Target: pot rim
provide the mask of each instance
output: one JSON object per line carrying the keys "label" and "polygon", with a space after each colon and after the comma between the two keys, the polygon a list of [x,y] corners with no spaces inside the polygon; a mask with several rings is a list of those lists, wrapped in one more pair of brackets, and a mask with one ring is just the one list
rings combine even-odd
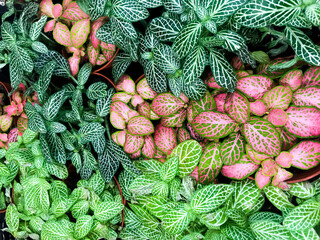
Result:
{"label": "pot rim", "polygon": [[118,47],[117,49],[113,55],[113,56],[106,64],[99,68],[93,71],[92,74],[95,74],[100,72],[105,69],[108,69],[112,67],[112,64],[115,58],[119,52],[120,50]]}

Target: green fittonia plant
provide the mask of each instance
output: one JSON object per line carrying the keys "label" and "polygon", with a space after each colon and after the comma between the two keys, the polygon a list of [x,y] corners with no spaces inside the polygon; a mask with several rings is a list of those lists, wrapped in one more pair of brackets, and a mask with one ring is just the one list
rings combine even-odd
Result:
{"label": "green fittonia plant", "polygon": [[121,196],[113,181],[106,185],[98,170],[88,181],[84,180],[80,180],[77,184],[77,188],[71,191],[64,182],[58,180],[48,179],[34,175],[27,176],[14,184],[14,204],[9,204],[6,214],[6,222],[8,226],[5,230],[9,231],[16,239],[26,239],[29,237],[33,239],[51,240],[74,239],[100,239],[115,240],[117,237],[117,226],[121,221],[121,212],[124,207]]}

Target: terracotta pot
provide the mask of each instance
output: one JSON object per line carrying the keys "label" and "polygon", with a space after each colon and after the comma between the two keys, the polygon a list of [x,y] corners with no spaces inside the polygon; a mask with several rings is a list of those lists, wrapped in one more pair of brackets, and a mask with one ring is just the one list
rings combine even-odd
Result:
{"label": "terracotta pot", "polygon": [[115,86],[114,82],[104,75],[100,73],[96,72],[92,72],[91,75],[94,75],[99,76],[103,78],[114,87],[115,91],[117,92],[116,86]]}
{"label": "terracotta pot", "polygon": [[[0,85],[4,88],[7,93],[7,97],[8,96],[11,90],[11,85],[9,83],[3,82],[0,81]],[[11,96],[10,95],[9,97],[10,103],[12,100]]]}
{"label": "terracotta pot", "polygon": [[144,74],[140,76],[135,82],[136,84],[145,77],[145,74]]}
{"label": "terracotta pot", "polygon": [[112,67],[112,63],[118,53],[120,49],[118,47],[112,58],[104,65],[96,70],[95,70],[91,73],[98,73],[105,69],[108,69]]}

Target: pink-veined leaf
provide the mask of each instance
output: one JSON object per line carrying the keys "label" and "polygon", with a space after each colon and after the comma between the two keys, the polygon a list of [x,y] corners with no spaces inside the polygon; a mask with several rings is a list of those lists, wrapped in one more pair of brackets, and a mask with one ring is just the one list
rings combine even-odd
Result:
{"label": "pink-veined leaf", "polygon": [[320,86],[320,67],[316,66],[312,66],[314,67],[310,67],[304,74],[302,80],[302,87],[315,86]]}
{"label": "pink-veined leaf", "polygon": [[282,151],[286,151],[293,147],[296,143],[297,142],[297,138],[292,134],[288,132],[282,128],[280,129],[280,133],[281,147]]}
{"label": "pink-veined leaf", "polygon": [[62,13],[62,5],[60,4],[55,4],[52,11],[55,19],[56,19],[60,17]]}
{"label": "pink-veined leaf", "polygon": [[240,123],[244,123],[248,121],[250,114],[249,107],[249,103],[246,97],[240,93],[236,91],[233,93],[229,93],[226,99],[225,106],[225,111],[230,114],[231,118]]}
{"label": "pink-veined leaf", "polygon": [[141,151],[143,155],[144,156],[151,159],[152,158],[154,157],[156,152],[154,140],[153,140],[152,136],[148,135],[143,137],[145,142],[141,150]]}
{"label": "pink-veined leaf", "polygon": [[206,85],[210,88],[217,89],[221,89],[223,88],[219,85],[218,85],[213,76],[211,76],[205,81]]}
{"label": "pink-veined leaf", "polygon": [[291,177],[292,179],[293,174],[282,168],[278,168],[278,170],[277,174],[273,177],[272,184],[277,187],[280,187],[282,189],[287,187],[281,183],[283,182],[290,179]]}
{"label": "pink-veined leaf", "polygon": [[289,86],[293,92],[297,90],[301,86],[302,82],[302,72],[301,70],[293,69],[286,73],[279,81],[281,85],[285,86]]}
{"label": "pink-veined leaf", "polygon": [[288,121],[286,125],[285,124],[285,129],[292,134],[298,137],[304,138],[311,137],[315,137],[320,136],[320,110],[314,107],[298,107],[292,106],[294,107],[289,107],[287,111],[286,112],[288,116]]}
{"label": "pink-veined leaf", "polygon": [[271,90],[273,83],[271,79],[269,77],[257,75],[253,75],[251,76],[245,77],[238,80],[237,87],[237,89],[244,93],[247,96],[252,98],[256,100],[258,99],[262,99],[265,93],[266,93]]}
{"label": "pink-veined leaf", "polygon": [[108,43],[104,42],[100,42],[100,47],[109,51],[116,51],[116,46],[113,44]]}
{"label": "pink-veined leaf", "polygon": [[256,172],[255,176],[255,180],[256,184],[259,188],[259,189],[263,189],[266,186],[268,186],[271,180],[271,177],[270,176],[266,176],[262,174],[262,170],[260,169]]}
{"label": "pink-veined leaf", "polygon": [[236,126],[237,125],[235,121],[231,119],[228,115],[222,113],[211,111],[207,111],[209,112],[203,112],[198,115],[193,121],[192,123],[192,127],[203,137],[210,139],[221,138],[228,136],[229,134],[235,130]]}
{"label": "pink-veined leaf", "polygon": [[183,93],[181,93],[179,97],[184,103],[188,103],[189,102],[189,98]]}
{"label": "pink-veined leaf", "polygon": [[72,0],[63,0],[62,3],[63,9],[66,9],[69,5],[70,4],[72,3]]}
{"label": "pink-veined leaf", "polygon": [[264,102],[267,104],[268,108],[276,108],[286,110],[291,102],[292,98],[292,92],[290,88],[291,87],[277,86],[266,93],[263,97]]}
{"label": "pink-veined leaf", "polygon": [[133,95],[130,95],[124,92],[117,92],[119,93],[115,93],[112,97],[112,102],[120,101],[125,103],[126,104],[131,100],[132,96]]}
{"label": "pink-veined leaf", "polygon": [[[272,71],[268,69],[271,67],[278,64],[282,64],[287,62],[291,60],[292,59],[284,58],[278,58],[271,61],[267,64],[260,64],[257,68],[256,70],[258,74],[264,74],[268,76],[273,79],[274,78],[280,77],[282,75],[286,72],[288,71],[288,68],[280,69]],[[295,64],[295,65],[289,68],[289,70],[290,69],[294,68],[298,66],[298,64]]]}
{"label": "pink-veined leaf", "polygon": [[133,135],[139,135],[143,136],[152,134],[154,131],[154,127],[150,120],[143,116],[135,116],[137,117],[132,117],[129,121],[127,127],[129,133]]}
{"label": "pink-veined leaf", "polygon": [[130,109],[128,113],[128,120],[129,120],[134,117],[139,116],[139,113],[137,111]]}
{"label": "pink-veined leaf", "polygon": [[210,93],[211,92],[207,91],[203,98],[197,101],[192,100],[187,110],[188,112],[188,121],[191,122],[192,122],[195,117],[202,112],[213,110],[216,110],[216,104],[213,97]]}
{"label": "pink-veined leaf", "polygon": [[182,100],[174,96],[173,94],[169,93],[164,93],[157,95],[154,99],[151,105],[151,108],[157,115],[162,116],[167,116],[175,113],[179,110],[184,106],[184,104]]}
{"label": "pink-veined leaf", "polygon": [[156,113],[152,111],[152,110],[150,106],[151,111],[150,112],[150,120],[159,120],[160,118],[160,116],[156,114]]}
{"label": "pink-veined leaf", "polygon": [[216,101],[217,110],[218,112],[225,113],[225,109],[224,107],[227,95],[227,93],[222,93],[220,94],[219,94],[215,96],[214,97],[215,103]]}
{"label": "pink-veined leaf", "polygon": [[[151,108],[150,109],[150,104],[148,102],[144,102],[138,105],[138,109],[137,109],[140,115],[147,117],[145,118],[150,118]],[[125,94],[127,94],[126,92]],[[129,94],[128,96],[130,96]]]}
{"label": "pink-veined leaf", "polygon": [[20,132],[23,132],[27,129],[28,125],[28,119],[23,117],[19,117],[17,121],[17,127]]}
{"label": "pink-veined leaf", "polygon": [[49,17],[54,18],[53,14],[53,10],[54,6],[52,0],[42,0],[39,6],[39,8],[42,14],[44,14]]}
{"label": "pink-veined leaf", "polygon": [[191,137],[192,138],[198,141],[199,142],[204,140],[204,138],[198,134],[189,122],[187,122],[187,129],[189,130]]}
{"label": "pink-veined leaf", "polygon": [[233,165],[228,165],[230,166],[224,165],[222,168],[221,173],[225,176],[232,179],[242,180],[246,178],[251,175],[258,169],[259,165],[257,165],[251,162],[251,160],[245,155],[243,155],[239,162]]}
{"label": "pink-veined leaf", "polygon": [[171,153],[171,152],[177,145],[176,135],[174,129],[172,128],[165,127],[160,124],[158,124],[155,129],[154,137],[154,141],[157,148],[162,152],[168,155]]}
{"label": "pink-veined leaf", "polygon": [[235,72],[237,79],[238,79],[249,76],[249,73],[246,71],[239,70],[241,71],[237,71]]}
{"label": "pink-veined leaf", "polygon": [[266,114],[267,110],[268,112],[268,108],[267,106],[263,100],[256,100],[255,102],[251,102],[249,103],[250,111],[253,114],[257,116],[262,116],[262,115]]}
{"label": "pink-veined leaf", "polygon": [[13,128],[13,130],[12,128],[8,134],[8,143],[15,142],[17,141],[18,133],[19,135],[19,130],[17,128]]}
{"label": "pink-veined leaf", "polygon": [[121,131],[120,131],[117,136],[117,141],[121,146],[125,146],[124,145],[126,141],[126,139],[127,131],[125,130]]}
{"label": "pink-veined leaf", "polygon": [[99,55],[99,50],[98,48],[94,48],[92,44],[90,42],[87,48],[87,52],[90,64],[91,63],[94,67],[96,64],[96,62]]}
{"label": "pink-veined leaf", "polygon": [[266,154],[270,156],[276,156],[280,153],[281,147],[281,143],[279,138],[279,134],[275,128],[270,122],[263,120],[256,120],[246,123],[243,127],[243,131],[242,131],[247,141],[253,149],[253,150]]}
{"label": "pink-veined leaf", "polygon": [[272,123],[273,125],[277,127],[284,126],[288,121],[288,116],[284,110],[282,109],[271,109],[268,115],[268,121]]}
{"label": "pink-veined leaf", "polygon": [[115,45],[111,44],[109,44],[108,48],[102,48],[100,43],[100,48],[106,60],[109,61],[111,60],[115,52],[116,51],[112,49],[115,49]]}
{"label": "pink-veined leaf", "polygon": [[215,178],[217,177],[223,164],[222,161],[220,154],[220,144],[214,143],[210,143],[212,144],[207,145],[200,159],[198,170],[199,171],[199,175],[200,183],[204,184],[208,184],[213,183]]}
{"label": "pink-veined leaf", "polygon": [[54,27],[55,27],[55,23],[56,23],[55,19],[51,19],[53,20],[48,21],[45,26],[44,28],[44,32],[49,32],[53,31]]}
{"label": "pink-veined leaf", "polygon": [[96,33],[99,28],[106,23],[107,19],[106,17],[100,17],[99,19],[95,20],[92,24],[89,38],[91,42],[95,49],[96,48],[99,46],[100,42],[100,40],[96,38]]}
{"label": "pink-veined leaf", "polygon": [[131,110],[125,103],[118,101],[116,102],[112,102],[110,106],[110,112],[113,111],[117,112],[125,121],[126,122],[128,122],[129,118],[129,116],[128,115]]}
{"label": "pink-veined leaf", "polygon": [[90,20],[88,19],[83,19],[78,21],[73,25],[71,29],[71,39],[74,47],[78,48],[82,46],[86,41],[89,33],[90,33]]}
{"label": "pink-veined leaf", "polygon": [[235,71],[239,70],[243,70],[245,68],[244,64],[243,64],[238,56],[234,56],[236,57],[233,57],[231,61],[231,65]]}
{"label": "pink-veined leaf", "polygon": [[155,98],[157,94],[158,93],[151,89],[151,88],[147,82],[146,78],[142,78],[137,85],[137,91],[138,93],[142,98],[151,100]]}
{"label": "pink-veined leaf", "polygon": [[276,175],[277,171],[278,171],[278,167],[276,163],[273,159],[266,159],[268,160],[264,160],[261,164],[262,168],[260,169],[262,170],[261,173],[266,176],[271,176],[269,177]]}
{"label": "pink-veined leaf", "polygon": [[125,121],[121,115],[115,111],[110,111],[110,121],[113,127],[117,129],[125,129],[126,125]]}
{"label": "pink-veined leaf", "polygon": [[135,107],[138,105],[143,103],[144,101],[142,97],[140,95],[136,94],[132,97],[131,102],[131,104]]}
{"label": "pink-veined leaf", "polygon": [[119,79],[117,83],[116,88],[119,91],[123,91],[131,95],[134,95],[135,93],[135,84],[131,77],[129,75],[125,74],[124,73]]}
{"label": "pink-veined leaf", "polygon": [[99,54],[96,62],[96,65],[100,66],[106,63],[107,61],[107,60],[103,54]]}
{"label": "pink-veined leaf", "polygon": [[141,157],[141,155],[142,151],[140,150],[138,150],[138,151],[130,155],[130,158],[135,159],[137,159]]}
{"label": "pink-veined leaf", "polygon": [[70,68],[71,74],[74,76],[78,73],[79,69],[80,59],[81,61],[80,56],[73,56],[69,58],[68,61]]}
{"label": "pink-veined leaf", "polygon": [[298,89],[293,95],[293,104],[297,106],[313,106],[318,108],[319,110],[320,108],[320,87],[318,86],[310,86],[312,87],[301,88],[303,89]]}
{"label": "pink-veined leaf", "polygon": [[111,136],[112,140],[118,145],[120,145],[117,140],[117,135],[118,135],[120,131],[116,131],[118,132],[114,132]]}
{"label": "pink-veined leaf", "polygon": [[172,114],[168,116],[163,117],[161,120],[161,124],[166,127],[180,127],[186,118],[186,109],[181,109],[176,113]]}
{"label": "pink-veined leaf", "polygon": [[281,167],[286,168],[287,168],[291,167],[293,156],[288,152],[283,151],[283,152],[279,153],[281,154],[275,158],[276,163]]}
{"label": "pink-veined leaf", "polygon": [[5,132],[11,127],[13,119],[12,117],[6,114],[2,115],[0,117],[0,129],[3,131],[1,132]]}
{"label": "pink-veined leaf", "polygon": [[307,140],[309,141],[303,141],[298,144],[291,149],[290,148],[289,152],[293,157],[292,162],[292,166],[302,169],[309,169],[314,167],[318,165],[320,160],[320,143],[315,141],[313,141]]}
{"label": "pink-veined leaf", "polygon": [[6,133],[0,133],[0,141],[5,142],[9,141],[8,140],[8,134]]}
{"label": "pink-veined leaf", "polygon": [[56,42],[64,46],[69,47],[73,45],[71,38],[71,34],[68,28],[65,24],[58,22],[55,25],[53,33],[53,36]]}
{"label": "pink-veined leaf", "polygon": [[84,12],[81,9],[75,1],[74,1],[70,3],[64,11],[61,17],[71,21],[78,21],[82,19],[87,19],[91,16],[88,15]]}
{"label": "pink-veined leaf", "polygon": [[256,164],[260,164],[262,161],[267,159],[271,157],[270,156],[260,153],[257,152],[253,150],[251,146],[248,144],[247,143],[245,147],[247,156]]}
{"label": "pink-veined leaf", "polygon": [[166,159],[166,155],[158,149],[156,147],[156,151],[154,157],[154,158],[159,160],[160,159]]}
{"label": "pink-veined leaf", "polygon": [[142,136],[132,135],[128,133],[126,135],[126,141],[124,145],[124,149],[126,153],[131,154],[135,153],[143,147],[144,143],[144,137]]}
{"label": "pink-veined leaf", "polygon": [[221,158],[223,162],[224,165],[232,165],[239,161],[240,160],[241,156],[244,152],[245,148],[244,143],[245,145],[245,141],[244,137],[237,133],[232,133],[229,137],[222,142],[221,149]]}
{"label": "pink-veined leaf", "polygon": [[187,130],[186,129],[181,127],[181,128],[178,129],[178,131],[177,135],[179,143],[181,143],[187,140],[190,140],[191,138],[191,137]]}

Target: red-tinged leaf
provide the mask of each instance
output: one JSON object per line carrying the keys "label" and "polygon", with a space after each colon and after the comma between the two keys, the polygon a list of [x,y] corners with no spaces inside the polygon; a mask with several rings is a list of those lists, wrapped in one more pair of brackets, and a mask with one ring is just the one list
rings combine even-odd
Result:
{"label": "red-tinged leaf", "polygon": [[310,67],[304,74],[302,80],[302,87],[315,86],[320,86],[320,67],[314,66],[312,67]]}
{"label": "red-tinged leaf", "polygon": [[78,21],[72,26],[71,31],[71,36],[72,42],[74,47],[79,48],[86,42],[88,35],[90,32],[90,20],[88,19],[83,19]]}
{"label": "red-tinged leaf", "polygon": [[248,144],[246,144],[245,149],[246,149],[246,153],[251,160],[256,164],[261,164],[262,161],[267,159],[271,157],[270,156],[263,154],[257,152],[253,150],[251,146]]}
{"label": "red-tinged leaf", "polygon": [[207,111],[209,112],[203,112],[198,115],[192,122],[192,126],[202,137],[210,139],[222,138],[227,136],[234,131],[237,125],[235,121],[231,119],[228,115],[217,112],[211,111]]}
{"label": "red-tinged leaf", "polygon": [[303,74],[301,70],[293,69],[286,73],[279,81],[281,85],[285,86],[289,86],[293,92],[297,90],[301,86],[302,82],[302,76]]}
{"label": "red-tinged leaf", "polygon": [[126,125],[124,118],[118,113],[114,111],[110,111],[110,121],[113,127],[117,129],[125,129]]}
{"label": "red-tinged leaf", "polygon": [[231,65],[235,71],[240,70],[244,70],[245,67],[244,64],[243,64],[238,56],[234,56],[236,57],[233,57],[231,61]]}
{"label": "red-tinged leaf", "polygon": [[142,104],[144,101],[142,97],[140,95],[136,94],[132,97],[131,101],[131,105],[132,103],[133,107],[137,107],[137,105]]}
{"label": "red-tinged leaf", "polygon": [[297,106],[313,106],[318,108],[319,110],[320,108],[320,87],[318,86],[310,86],[312,87],[301,88],[303,89],[298,89],[293,95],[293,104]]}
{"label": "red-tinged leaf", "polygon": [[141,157],[142,152],[143,151],[139,150],[137,152],[130,155],[130,158],[135,159],[137,159]]}
{"label": "red-tinged leaf", "polygon": [[279,156],[277,156],[275,160],[276,162],[280,167],[287,168],[291,167],[292,162],[293,158],[292,154],[291,154],[288,152],[281,152]]}
{"label": "red-tinged leaf", "polygon": [[[274,78],[280,77],[282,75],[289,70],[288,69],[288,68],[283,69],[279,69],[275,71],[270,71],[269,68],[273,66],[278,64],[282,64],[287,62],[291,60],[291,59],[278,58],[271,61],[267,64],[260,64],[257,68],[256,70],[258,74],[264,74],[268,76],[273,79]],[[290,69],[294,68],[299,64],[295,64],[295,65],[289,68]]]}
{"label": "red-tinged leaf", "polygon": [[244,152],[245,148],[244,143],[245,145],[245,141],[244,137],[237,133],[232,133],[229,137],[222,142],[221,149],[221,158],[223,162],[224,165],[232,165],[239,161]]}
{"label": "red-tinged leaf", "polygon": [[287,124],[285,125],[285,129],[292,134],[298,137],[303,138],[312,137],[316,137],[320,136],[320,110],[314,107],[297,107],[293,106],[295,107],[289,107],[287,111],[286,112],[289,118]]}
{"label": "red-tinged leaf", "polygon": [[216,110],[216,105],[215,101],[213,97],[210,93],[211,92],[207,91],[204,97],[201,99],[197,101],[192,100],[187,110],[188,112],[188,121],[191,122],[192,122],[195,117],[202,112],[214,110]]}
{"label": "red-tinged leaf", "polygon": [[310,140],[306,141],[303,141],[298,144],[292,148],[289,152],[293,157],[292,162],[292,166],[302,169],[309,169],[314,167],[318,165],[320,160],[320,143],[315,141],[311,141]]}
{"label": "red-tinged leaf", "polygon": [[27,118],[19,117],[17,121],[17,125],[18,131],[23,132],[27,129],[28,125],[28,120]]}
{"label": "red-tinged leaf", "polygon": [[0,117],[0,129],[3,131],[1,132],[5,132],[11,127],[13,119],[12,117],[6,114],[2,115]]}
{"label": "red-tinged leaf", "polygon": [[229,93],[226,99],[225,105],[225,109],[235,121],[240,123],[244,123],[248,121],[250,115],[249,106],[249,102],[245,96],[240,93],[236,91],[233,93]]}
{"label": "red-tinged leaf", "polygon": [[126,153],[131,154],[135,153],[141,149],[143,147],[144,143],[144,137],[142,136],[130,135],[132,134],[127,133],[126,137],[126,141],[124,145],[124,149]]}
{"label": "red-tinged leaf", "polygon": [[92,44],[90,42],[87,48],[87,53],[88,55],[89,61],[94,67],[96,64],[96,62],[98,58],[99,54],[99,48],[94,48]]}
{"label": "red-tinged leaf", "polygon": [[60,4],[55,4],[52,11],[55,19],[56,19],[60,17],[62,13],[62,5]]}
{"label": "red-tinged leaf", "polygon": [[157,148],[162,152],[168,155],[171,153],[171,152],[177,145],[176,135],[173,128],[171,128],[165,127],[160,124],[158,124],[155,129],[154,138],[155,143]]}
{"label": "red-tinged leaf", "polygon": [[151,110],[150,113],[150,120],[159,120],[160,118],[160,116],[155,113]]}
{"label": "red-tinged leaf", "polygon": [[260,169],[256,172],[255,179],[256,185],[260,188],[258,189],[262,189],[266,186],[268,186],[271,180],[271,177],[270,176],[266,176],[262,174],[262,170]]}
{"label": "red-tinged leaf", "polygon": [[143,136],[152,134],[154,131],[154,127],[150,120],[143,116],[135,116],[137,117],[132,117],[129,121],[127,127],[129,133],[133,135],[138,135]]}
{"label": "red-tinged leaf", "polygon": [[135,93],[135,84],[131,77],[129,75],[125,74],[124,73],[119,79],[117,83],[116,88],[119,91],[123,91],[131,95],[134,95]]}
{"label": "red-tinged leaf", "polygon": [[82,19],[87,19],[91,16],[88,15],[84,12],[81,9],[75,1],[74,1],[70,3],[64,11],[62,17],[68,20],[76,22]]}
{"label": "red-tinged leaf", "polygon": [[211,76],[206,80],[206,85],[210,88],[217,89],[221,89],[223,88],[219,85],[218,85],[213,76]]}
{"label": "red-tinged leaf", "polygon": [[161,120],[161,124],[166,127],[180,127],[185,120],[186,118],[186,109],[180,109],[178,112],[162,118]]}
{"label": "red-tinged leaf", "polygon": [[184,105],[183,101],[172,94],[170,93],[164,93],[157,95],[154,99],[151,105],[151,108],[157,115],[162,116],[167,116],[175,113],[181,109]]}
{"label": "red-tinged leaf", "polygon": [[54,6],[52,0],[42,0],[39,6],[41,13],[44,14],[49,17],[54,18],[53,14],[53,10]]}
{"label": "red-tinged leaf", "polygon": [[138,105],[138,109],[137,109],[140,115],[147,117],[145,118],[150,118],[151,111],[150,104],[148,102],[144,102]]}
{"label": "red-tinged leaf", "polygon": [[111,60],[115,52],[116,51],[112,49],[115,49],[115,45],[111,44],[110,43],[108,49],[104,48],[101,47],[101,44],[100,46],[102,52],[106,60],[109,61]]}
{"label": "red-tinged leaf", "polygon": [[246,178],[251,175],[258,169],[259,165],[257,165],[251,162],[246,155],[243,155],[243,156],[239,162],[233,165],[228,165],[230,166],[224,165],[222,168],[222,169],[221,173],[225,176],[232,179],[242,180]]}
{"label": "red-tinged leaf", "polygon": [[55,25],[54,31],[53,32],[53,36],[56,42],[64,46],[69,47],[73,45],[71,38],[71,34],[67,26],[64,24],[60,22],[57,22]]}
{"label": "red-tinged leaf", "polygon": [[110,106],[110,112],[113,111],[118,113],[125,121],[126,122],[128,122],[129,118],[128,114],[131,109],[124,103],[119,101],[115,102],[112,102]]}
{"label": "red-tinged leaf", "polygon": [[49,32],[53,31],[54,27],[55,27],[55,23],[56,23],[55,19],[51,19],[53,20],[48,21],[45,26],[44,28],[44,32]]}
{"label": "red-tinged leaf", "polygon": [[252,98],[256,100],[258,99],[262,99],[265,93],[266,93],[271,90],[273,83],[271,79],[269,77],[257,75],[253,75],[251,76],[245,77],[238,80],[237,87],[237,89],[244,93],[247,96]]}
{"label": "red-tinged leaf", "polygon": [[286,110],[291,102],[292,98],[292,92],[290,88],[291,87],[277,86],[265,94],[263,97],[264,102],[267,104],[268,108],[276,108]]}
{"label": "red-tinged leaf", "polygon": [[8,140],[8,134],[4,133],[0,133],[0,141],[5,142],[9,141]]}
{"label": "red-tinged leaf", "polygon": [[144,139],[145,143],[142,148],[142,152],[143,156],[144,156],[151,159],[152,158],[154,157],[156,152],[154,140],[153,140],[152,136],[148,135],[149,136],[145,136]]}
{"label": "red-tinged leaf", "polygon": [[129,109],[131,110],[128,112],[128,118],[129,120],[134,117],[139,116],[139,113],[137,111]]}
{"label": "red-tinged leaf", "polygon": [[199,170],[197,165],[194,170],[190,175],[190,176],[194,177],[197,182],[199,181]]}
{"label": "red-tinged leaf", "polygon": [[263,175],[271,177],[271,176],[275,176],[278,170],[278,167],[276,163],[273,159],[266,159],[268,160],[264,160],[261,164],[262,168],[261,169],[262,171],[261,172]]}
{"label": "red-tinged leaf", "polygon": [[249,76],[249,73],[246,71],[237,71],[235,72],[237,79],[238,79]]}
{"label": "red-tinged leaf", "polygon": [[254,120],[244,124],[243,129],[242,131],[248,143],[255,151],[260,152],[266,154],[270,156],[276,156],[280,153],[281,149],[281,143],[279,138],[279,134],[275,128],[270,122],[263,120]]}
{"label": "red-tinged leaf", "polygon": [[284,110],[282,109],[271,109],[268,115],[268,121],[272,123],[273,125],[277,127],[284,126],[288,121],[288,116]]}
{"label": "red-tinged leaf", "polygon": [[157,92],[153,91],[147,82],[146,78],[141,79],[137,85],[137,91],[140,96],[144,99],[152,100],[157,96]]}
{"label": "red-tinged leaf", "polygon": [[99,66],[104,64],[108,61],[107,60],[103,54],[99,54],[96,62],[96,66],[97,65]]}
{"label": "red-tinged leaf", "polygon": [[218,112],[225,113],[225,109],[224,107],[227,95],[227,93],[222,93],[220,94],[219,94],[215,96],[214,97],[215,103],[216,101],[217,110]]}
{"label": "red-tinged leaf", "polygon": [[166,159],[166,155],[158,149],[156,147],[156,151],[154,157],[154,158],[159,160],[160,159]]}
{"label": "red-tinged leaf", "polygon": [[78,73],[79,69],[80,60],[80,56],[73,56],[69,58],[68,61],[70,68],[71,74],[74,76]]}
{"label": "red-tinged leaf", "polygon": [[200,183],[205,184],[209,184],[214,182],[214,180],[218,175],[223,164],[220,155],[220,144],[214,143],[210,143],[212,144],[207,145],[200,159],[199,166],[199,173]]}
{"label": "red-tinged leaf", "polygon": [[19,132],[17,128],[13,128],[13,130],[12,128],[8,134],[8,143],[15,142],[17,141],[17,139]]}
{"label": "red-tinged leaf", "polygon": [[189,98],[183,93],[181,93],[179,97],[184,103],[188,103],[189,102]]}
{"label": "red-tinged leaf", "polygon": [[70,3],[71,5],[72,0],[63,0],[62,3],[63,9],[66,9],[69,5]]}
{"label": "red-tinged leaf", "polygon": [[282,168],[279,168],[277,173],[274,177],[272,183],[274,186],[279,187],[283,189],[284,186],[281,183],[292,178],[293,174]]}
{"label": "red-tinged leaf", "polygon": [[178,129],[178,131],[177,135],[179,143],[181,143],[187,140],[190,140],[191,138],[190,134],[189,133],[186,129],[181,127],[181,128]]}
{"label": "red-tinged leaf", "polygon": [[120,131],[117,136],[117,142],[120,144],[118,145],[124,146],[124,145],[126,141],[126,139],[127,131],[125,130],[121,131]]}
{"label": "red-tinged leaf", "polygon": [[204,140],[204,138],[198,134],[189,122],[187,122],[187,129],[189,130],[191,137],[192,138],[198,141],[199,142]]}
{"label": "red-tinged leaf", "polygon": [[115,93],[112,97],[112,102],[120,101],[125,103],[126,104],[131,100],[132,96],[133,95],[130,95],[124,92],[117,92],[119,93]]}
{"label": "red-tinged leaf", "polygon": [[249,103],[250,111],[253,114],[257,116],[263,116],[268,111],[268,107],[267,106],[263,100],[256,100],[255,102],[251,102]]}
{"label": "red-tinged leaf", "polygon": [[90,35],[89,37],[90,41],[94,47],[94,48],[98,48],[99,44],[100,44],[100,40],[96,38],[96,33],[99,28],[107,22],[107,17],[100,17],[100,18],[93,22],[91,28]]}

